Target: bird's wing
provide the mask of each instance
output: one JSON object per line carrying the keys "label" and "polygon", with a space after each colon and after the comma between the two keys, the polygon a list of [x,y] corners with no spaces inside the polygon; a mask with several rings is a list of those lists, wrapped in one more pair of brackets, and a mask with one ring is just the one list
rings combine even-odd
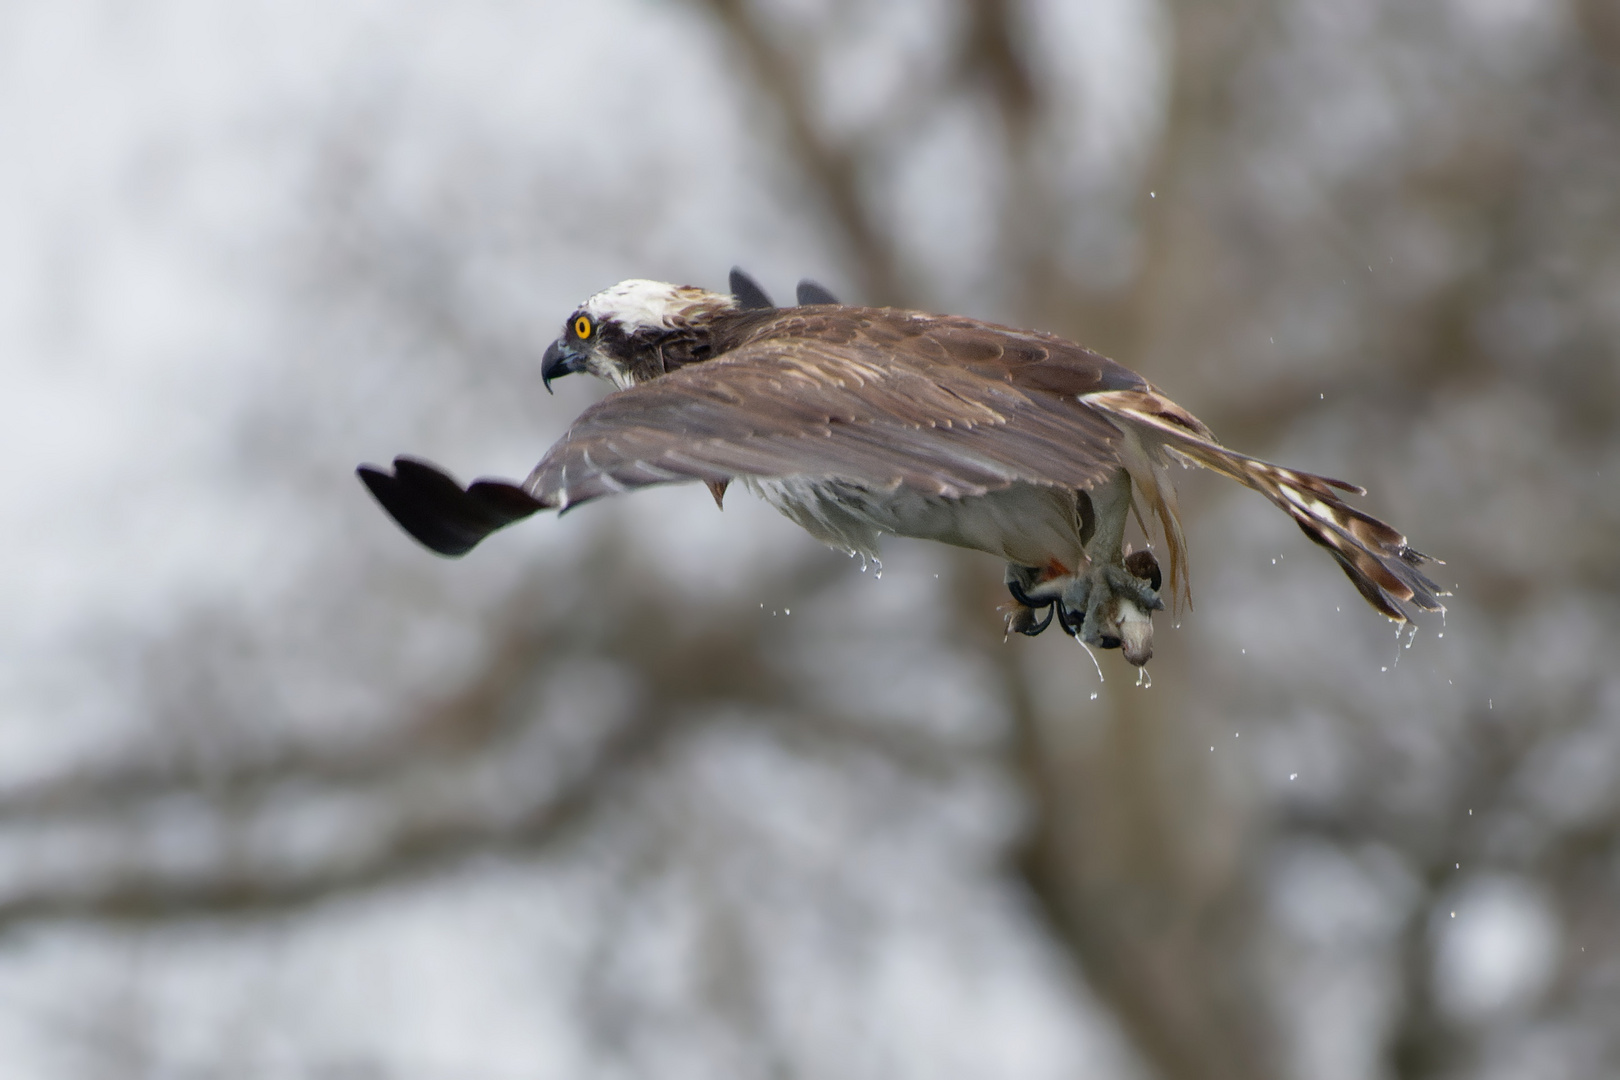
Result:
{"label": "bird's wing", "polygon": [[495,530],[545,508],[564,509],[598,497],[647,485],[704,480],[717,492],[735,477],[830,479],[885,491],[905,487],[947,497],[972,496],[1022,482],[1088,490],[1118,467],[1121,433],[1113,422],[1079,403],[1082,395],[1101,390],[1146,387],[1140,377],[1106,358],[1050,335],[1011,330],[970,319],[827,305],[782,310],[775,318],[741,320],[743,336],[714,359],[688,365],[609,396],[585,411],[520,486],[484,478],[466,488],[428,462],[401,457],[391,470],[363,464],[358,474],[385,509],[417,540],[441,555],[460,556]]}
{"label": "bird's wing", "polygon": [[904,487],[943,497],[975,496],[1020,482],[1088,490],[1118,467],[1120,432],[1107,418],[1083,406],[1074,394],[1055,394],[1030,372],[1050,357],[1019,358],[995,343],[998,331],[967,320],[935,320],[932,330],[891,340],[868,333],[846,333],[847,319],[822,336],[787,331],[758,338],[707,362],[690,365],[609,396],[586,410],[530,474],[522,488],[542,505],[563,509],[611,493],[654,484],[699,480],[717,483],[740,477],[836,479],[880,491]]}
{"label": "bird's wing", "polygon": [[375,498],[405,531],[433,552],[450,557],[462,556],[495,530],[528,517],[543,507],[516,485],[501,480],[481,479],[466,487],[430,463],[404,456],[395,458],[391,471],[363,463],[356,472]]}

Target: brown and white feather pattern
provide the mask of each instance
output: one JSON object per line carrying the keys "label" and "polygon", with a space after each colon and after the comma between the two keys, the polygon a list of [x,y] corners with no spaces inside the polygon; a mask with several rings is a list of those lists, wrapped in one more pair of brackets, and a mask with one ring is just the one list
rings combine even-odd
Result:
{"label": "brown and white feather pattern", "polygon": [[[394,474],[363,466],[360,475],[399,522],[436,552],[459,555],[492,530],[545,506],[564,510],[592,499],[648,485],[704,480],[717,497],[731,481],[743,480],[824,541],[862,551],[886,531],[987,550],[1027,566],[1083,567],[1081,496],[1125,470],[1131,475],[1140,518],[1157,521],[1169,556],[1172,597],[1188,597],[1186,549],[1171,468],[1190,461],[1258,490],[1332,553],[1368,602],[1392,619],[1406,619],[1405,603],[1439,611],[1441,590],[1418,569],[1426,560],[1392,527],[1344,503],[1338,492],[1362,492],[1350,484],[1270,464],[1226,449],[1203,424],[1124,366],[1061,338],[962,318],[827,304],[784,309],[744,309],[726,300],[669,324],[670,339],[657,344],[656,362],[610,373],[624,387],[587,409],[542,459],[521,487],[485,480],[465,490],[427,464],[400,458]],[[638,296],[657,283],[629,283]]]}
{"label": "brown and white feather pattern", "polygon": [[1443,610],[1440,587],[1418,569],[1431,558],[1411,548],[1403,535],[1385,523],[1344,503],[1338,491],[1362,495],[1366,492],[1356,485],[1262,461],[1221,446],[1202,423],[1156,391],[1113,391],[1089,396],[1086,403],[1136,430],[1143,443],[1163,448],[1183,459],[1219,473],[1262,493],[1296,522],[1307,537],[1330,552],[1368,602],[1392,620],[1407,621],[1406,601],[1431,612]]}

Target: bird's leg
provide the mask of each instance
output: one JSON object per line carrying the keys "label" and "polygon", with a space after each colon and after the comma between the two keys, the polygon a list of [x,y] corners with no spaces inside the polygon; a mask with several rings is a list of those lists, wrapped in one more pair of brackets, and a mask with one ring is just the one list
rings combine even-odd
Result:
{"label": "bird's leg", "polygon": [[1127,661],[1139,667],[1151,659],[1153,633],[1150,613],[1165,606],[1157,593],[1161,580],[1158,566],[1150,552],[1135,552],[1127,559],[1123,552],[1123,537],[1131,506],[1131,483],[1127,471],[1119,469],[1108,483],[1089,492],[1095,515],[1095,529],[1085,549],[1090,565],[1068,580],[1056,605],[1056,616],[1063,629],[1086,644],[1106,649],[1121,648]]}

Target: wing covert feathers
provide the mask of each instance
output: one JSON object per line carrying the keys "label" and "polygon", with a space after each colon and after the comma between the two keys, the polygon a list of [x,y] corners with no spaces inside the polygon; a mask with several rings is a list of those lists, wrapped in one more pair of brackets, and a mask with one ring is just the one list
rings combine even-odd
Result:
{"label": "wing covert feathers", "polygon": [[878,309],[861,335],[848,332],[858,320],[788,315],[760,336],[707,362],[693,364],[610,395],[586,410],[531,473],[523,488],[544,505],[566,508],[594,498],[646,485],[696,480],[812,478],[844,481],[875,490],[911,489],[946,498],[972,497],[1020,483],[1088,490],[1117,467],[1120,433],[1111,421],[1080,404],[1076,395],[1051,393],[1045,384],[1064,379],[1083,389],[1120,382],[1124,369],[1057,339],[1035,334],[1015,337],[962,320],[907,320]]}
{"label": "wing covert feathers", "polygon": [[1409,547],[1404,536],[1387,524],[1343,502],[1337,491],[1366,494],[1361,488],[1341,481],[1279,466],[1229,450],[1219,444],[1205,426],[1165,397],[1154,392],[1118,391],[1092,395],[1085,401],[1135,432],[1141,444],[1162,447],[1181,458],[1236,480],[1264,495],[1294,520],[1309,539],[1328,550],[1366,600],[1389,619],[1404,623],[1410,619],[1405,602],[1430,611],[1444,611],[1439,597],[1447,594],[1418,568],[1433,559]]}

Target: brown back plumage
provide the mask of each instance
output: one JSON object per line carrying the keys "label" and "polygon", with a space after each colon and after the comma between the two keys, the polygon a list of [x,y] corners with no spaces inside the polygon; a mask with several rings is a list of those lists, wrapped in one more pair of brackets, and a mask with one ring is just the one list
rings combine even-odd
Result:
{"label": "brown back plumage", "polygon": [[884,491],[902,485],[944,497],[967,497],[1021,482],[1089,489],[1118,465],[1118,431],[1108,420],[1081,405],[1078,396],[1106,389],[1146,386],[1140,378],[1112,361],[1050,335],[1016,331],[969,319],[927,316],[892,309],[843,308],[788,309],[765,319],[753,311],[712,332],[715,356],[613,394],[586,410],[532,472],[523,487],[544,504],[565,508],[595,497],[643,485],[701,479],[810,477],[840,480]]}

